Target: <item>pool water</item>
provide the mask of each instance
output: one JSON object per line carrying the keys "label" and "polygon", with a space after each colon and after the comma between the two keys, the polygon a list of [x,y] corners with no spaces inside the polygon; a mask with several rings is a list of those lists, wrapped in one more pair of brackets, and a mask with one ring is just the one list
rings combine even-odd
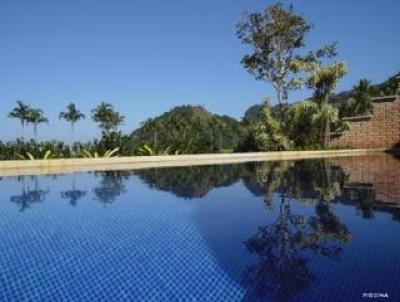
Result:
{"label": "pool water", "polygon": [[295,161],[284,161],[123,171],[109,171],[60,175],[5,177],[0,180],[0,301],[346,301],[369,300],[400,301],[400,160],[390,155]]}

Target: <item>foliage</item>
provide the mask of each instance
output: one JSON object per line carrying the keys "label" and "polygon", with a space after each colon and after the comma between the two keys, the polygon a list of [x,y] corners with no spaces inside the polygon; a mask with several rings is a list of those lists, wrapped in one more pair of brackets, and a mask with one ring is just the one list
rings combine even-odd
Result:
{"label": "foliage", "polygon": [[313,101],[307,101],[309,100],[297,103],[290,108],[287,115],[288,117],[285,129],[285,132],[290,140],[292,141],[295,147],[302,149],[306,148],[311,149],[316,149],[319,145],[319,141],[318,132],[315,126],[315,120],[314,116],[318,113],[318,105]]}
{"label": "foliage", "polygon": [[82,149],[82,156],[86,158],[106,158],[117,157],[119,156],[115,154],[119,151],[119,148],[114,148],[116,149],[105,151],[103,155],[101,155],[96,151],[95,150],[92,154],[89,150],[84,149],[83,151]]}
{"label": "foliage", "polygon": [[286,102],[290,90],[298,87],[298,82],[291,65],[296,56],[294,52],[304,46],[304,38],[310,32],[311,27],[303,17],[294,13],[292,5],[287,9],[280,3],[269,7],[263,12],[255,12],[245,16],[241,22],[237,25],[237,34],[243,43],[252,47],[253,52],[244,56],[242,63],[249,72],[254,75],[256,79],[266,81],[272,84],[277,94],[278,103],[282,104]]}
{"label": "foliage", "polygon": [[295,13],[292,5],[287,8],[281,3],[279,3],[266,8],[264,12],[256,12],[246,15],[243,19],[237,26],[237,34],[243,44],[248,45],[252,48],[252,53],[244,56],[242,63],[249,72],[254,75],[257,80],[262,80],[270,83],[276,91],[278,103],[280,108],[281,122],[285,120],[285,114],[283,105],[286,104],[290,90],[299,89],[305,80],[299,75],[304,69],[299,67],[300,62],[310,62],[326,56],[330,57],[333,53],[334,44],[324,47],[305,56],[304,55],[305,39],[311,30],[311,26],[302,16]]}
{"label": "foliage", "polygon": [[199,106],[179,106],[157,117],[148,120],[141,125],[139,129],[135,130],[130,137],[130,149],[137,149],[144,144],[150,145],[157,150],[163,150],[170,146],[172,151],[179,150],[179,153],[185,154],[194,153],[210,153],[225,149],[234,149],[241,139],[244,128],[240,122],[230,117],[212,114]]}
{"label": "foliage", "polygon": [[[4,143],[0,141],[0,160],[13,160],[18,159],[41,158],[66,158],[71,157],[71,152],[69,146],[62,142],[56,141],[37,142],[32,140],[25,142],[19,139],[17,140]],[[46,156],[46,152],[48,155]],[[30,154],[31,156],[27,155]]]}
{"label": "foliage", "polygon": [[[289,148],[289,141],[283,133],[287,133],[299,143],[303,135],[296,133],[303,130],[294,128],[302,124],[310,127],[309,135],[315,126],[320,127],[323,123],[323,138],[324,146],[328,146],[330,134],[330,125],[337,122],[337,113],[334,108],[328,105],[330,96],[334,90],[339,79],[346,75],[346,65],[341,62],[335,62],[330,65],[323,65],[322,58],[330,58],[336,55],[336,44],[329,45],[305,55],[299,51],[305,47],[304,39],[312,28],[303,17],[294,13],[292,5],[287,10],[281,3],[269,7],[262,13],[257,12],[246,16],[238,26],[237,34],[244,44],[249,45],[253,48],[253,53],[245,56],[242,61],[245,68],[259,80],[268,81],[276,91],[280,111],[281,127],[274,122],[270,109],[266,112],[265,106],[260,112],[255,106],[246,114],[255,116],[255,119],[244,119],[250,124],[249,133],[242,145],[247,144],[253,151],[276,150],[284,150]],[[308,103],[300,109],[291,110],[283,106],[287,99],[290,90],[300,88],[304,83],[314,90],[314,100],[318,106],[318,112],[313,112],[316,108]],[[291,113],[289,124],[286,124],[287,115]],[[310,141],[310,145],[315,145],[315,141]]]}
{"label": "foliage", "polygon": [[100,140],[93,140],[91,148],[101,153],[103,153],[108,150],[112,149],[119,148],[119,152],[121,156],[133,155],[135,150],[129,144],[129,140],[128,136],[124,135],[119,131],[118,132],[114,131],[108,132],[109,133],[102,131],[102,135]]}
{"label": "foliage", "polygon": [[315,101],[306,100],[295,104],[289,109],[288,116],[288,121],[285,128],[285,132],[290,140],[293,142],[293,146],[297,149],[319,149],[324,148],[323,141],[325,121],[329,121],[331,130],[336,134],[340,133],[347,129],[348,129],[348,124],[340,119],[337,108],[329,104],[322,106]]}
{"label": "foliage", "polygon": [[[70,146],[62,142],[56,141],[51,141],[37,142],[33,140],[25,142],[20,139],[8,142],[0,142],[0,160],[26,159],[30,159],[29,153],[35,159],[44,158],[47,151],[51,152],[51,156],[48,156],[47,159],[54,158],[69,158],[77,156],[84,157],[84,150],[88,151],[92,157],[95,157],[95,152],[98,155],[107,156],[110,149],[111,150],[118,149],[118,154],[122,156],[133,155],[135,151],[134,149],[129,150],[128,147],[129,147],[127,137],[120,134],[120,132],[112,132],[106,135],[104,132],[101,139],[92,141],[84,144],[80,143],[76,143]],[[111,155],[115,155],[114,151]],[[87,153],[85,157],[88,157]]]}
{"label": "foliage", "polygon": [[22,139],[25,140],[25,136],[24,131],[25,124],[29,114],[30,107],[21,101],[19,100],[17,100],[17,107],[14,108],[8,115],[9,118],[14,118],[19,119],[21,124],[22,130]]}
{"label": "foliage", "polygon": [[63,119],[70,123],[71,127],[71,141],[73,144],[74,140],[74,124],[80,120],[85,118],[85,115],[77,109],[74,103],[70,103],[67,107],[65,111],[60,112],[59,117],[59,119]]}
{"label": "foliage", "polygon": [[[347,124],[340,118],[349,114],[362,114],[371,110],[371,97],[395,91],[397,83],[394,76],[379,85],[372,85],[366,80],[360,80],[351,91],[333,95],[333,91],[339,78],[344,75],[346,69],[344,63],[336,62],[330,65],[325,65],[319,59],[321,54],[311,53],[305,57],[298,57],[293,62],[297,69],[310,74],[307,83],[314,91],[314,98],[283,106],[287,122],[283,124],[277,122],[280,111],[278,107],[263,104],[250,107],[246,112],[242,122],[230,117],[213,114],[199,106],[180,106],[145,122],[129,135],[124,135],[119,131],[114,131],[118,125],[108,126],[102,132],[101,137],[86,143],[75,142],[69,146],[62,142],[56,141],[35,142],[35,140],[24,141],[24,137],[14,141],[0,142],[0,160],[24,159],[34,158],[43,158],[47,150],[51,151],[51,158],[66,158],[83,156],[81,150],[87,150],[93,157],[96,152],[103,155],[109,150],[119,148],[118,154],[121,156],[165,154],[185,154],[208,153],[231,151],[254,151],[300,149],[315,149],[324,147],[327,123],[329,132],[339,133],[347,128]],[[8,116],[19,120],[24,128],[27,123],[33,124],[35,134],[37,125],[47,121],[41,108],[32,108],[21,101],[17,101],[17,105]],[[71,123],[72,133],[74,123],[85,117],[72,102],[58,117]],[[109,114],[117,116],[118,123],[124,118],[114,111],[111,105],[103,103],[92,111],[105,116]],[[333,55],[336,50],[332,47],[324,50],[325,54]]]}
{"label": "foliage", "polygon": [[[248,108],[245,112],[243,119],[243,124],[247,126],[255,123],[259,121],[261,117],[261,111],[263,107],[264,103],[263,101],[262,103],[254,105]],[[284,115],[287,119],[287,115],[290,109],[293,105],[294,104],[284,104],[281,106],[277,105],[273,106],[271,106],[271,111],[273,115],[274,116],[278,119],[280,118],[281,112],[282,110],[284,113]]]}
{"label": "foliage", "polygon": [[388,78],[388,79],[381,83],[373,85],[368,81],[364,79],[361,79],[358,84],[354,86],[351,90],[342,92],[332,97],[332,101],[339,109],[341,117],[347,117],[361,115],[365,115],[364,109],[355,111],[355,103],[358,98],[367,102],[366,107],[371,113],[371,108],[368,103],[370,102],[372,97],[378,97],[396,95],[398,81],[395,77],[400,76],[400,73],[397,74]]}
{"label": "foliage", "polygon": [[112,105],[111,104],[102,102],[102,103],[92,110],[92,118],[94,122],[98,123],[100,128],[105,132],[108,133],[112,130],[116,130],[123,122],[125,117],[121,115],[120,114],[119,112],[115,111]]}
{"label": "foliage", "polygon": [[353,115],[357,116],[358,115],[362,115],[371,114],[373,110],[372,100],[371,99],[372,91],[371,82],[365,79],[361,79],[356,86],[355,85],[353,89],[354,91],[354,96],[353,94],[354,104]]}
{"label": "foliage", "polygon": [[35,158],[30,152],[26,152],[26,156],[22,155],[20,155],[18,156],[22,159],[27,159],[31,160],[40,159],[47,160],[53,158],[52,152],[50,150],[46,150],[48,151],[45,151],[43,156],[38,158]]}
{"label": "foliage", "polygon": [[338,110],[334,107],[328,104],[324,104],[319,107],[318,111],[313,117],[313,121],[315,128],[319,130],[319,135],[322,146],[327,147],[329,143],[330,135],[332,124],[339,122]]}
{"label": "foliage", "polygon": [[74,103],[70,103],[66,108],[66,110],[59,113],[59,119],[63,119],[72,124],[75,123],[80,120],[85,118],[85,116],[81,111],[77,109],[75,104]]}
{"label": "foliage", "polygon": [[339,108],[340,116],[343,117],[360,116],[372,114],[373,112],[372,96],[374,92],[374,86],[371,85],[371,82],[365,79],[361,79],[353,88],[350,98],[346,102],[342,102]]}
{"label": "foliage", "polygon": [[280,151],[289,149],[290,143],[286,136],[284,135],[282,130],[281,125],[277,119],[273,116],[270,104],[267,100],[263,106],[260,113],[260,120],[250,127],[249,131],[248,136],[244,141],[243,145],[240,146],[240,151]]}
{"label": "foliage", "polygon": [[162,149],[155,149],[153,146],[145,144],[141,146],[140,146],[137,151],[138,155],[147,156],[154,156],[159,155],[157,156],[164,155],[177,155],[179,154],[179,150],[177,150],[173,151],[173,147],[172,145]]}
{"label": "foliage", "polygon": [[307,82],[308,87],[314,90],[314,98],[319,101],[327,103],[329,102],[329,98],[335,89],[337,85],[338,81],[346,75],[347,71],[347,65],[343,62],[335,62],[329,65],[325,65],[321,62],[314,62],[307,67],[310,72],[310,76],[308,77]]}
{"label": "foliage", "polygon": [[36,141],[37,139],[37,126],[41,123],[48,123],[48,119],[44,116],[43,110],[38,108],[30,108],[28,111],[28,113],[25,119],[27,123],[29,123],[33,124],[34,133],[34,137]]}
{"label": "foliage", "polygon": [[338,114],[338,110],[329,104],[331,96],[336,87],[338,82],[347,72],[347,65],[343,62],[333,62],[335,63],[324,65],[322,62],[314,61],[307,67],[311,73],[307,81],[307,85],[314,90],[314,98],[319,106],[319,110],[318,114],[314,116],[314,120],[319,130],[322,145],[328,148],[330,140],[331,124],[337,122],[339,116]]}

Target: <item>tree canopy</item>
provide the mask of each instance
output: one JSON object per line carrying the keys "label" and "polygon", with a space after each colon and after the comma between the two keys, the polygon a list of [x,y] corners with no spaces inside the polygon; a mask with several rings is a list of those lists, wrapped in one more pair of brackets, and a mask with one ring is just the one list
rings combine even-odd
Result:
{"label": "tree canopy", "polygon": [[60,111],[59,118],[62,119],[63,119],[72,124],[73,124],[80,120],[85,118],[85,114],[84,114],[79,110],[77,109],[75,104],[74,103],[70,103],[66,108],[66,110],[61,112]]}
{"label": "tree canopy", "polygon": [[259,80],[269,81],[276,91],[279,105],[286,101],[290,90],[298,87],[298,82],[291,64],[296,57],[296,51],[304,46],[304,41],[305,37],[309,32],[311,27],[303,17],[294,13],[292,5],[288,9],[284,8],[283,4],[281,3],[268,7],[262,12],[256,12],[246,15],[237,27],[237,34],[241,41],[252,48],[252,53],[245,55],[242,60],[244,67]]}
{"label": "tree canopy", "polygon": [[120,114],[119,112],[115,111],[113,106],[109,103],[102,102],[102,103],[92,110],[92,119],[97,123],[98,123],[100,128],[107,133],[108,133],[112,130],[116,130],[123,122],[125,118],[125,117]]}
{"label": "tree canopy", "polygon": [[26,119],[27,122],[33,124],[34,129],[34,133],[35,141],[37,138],[37,126],[41,123],[48,123],[48,119],[44,116],[44,113],[42,109],[36,108],[32,108],[30,109],[29,110]]}

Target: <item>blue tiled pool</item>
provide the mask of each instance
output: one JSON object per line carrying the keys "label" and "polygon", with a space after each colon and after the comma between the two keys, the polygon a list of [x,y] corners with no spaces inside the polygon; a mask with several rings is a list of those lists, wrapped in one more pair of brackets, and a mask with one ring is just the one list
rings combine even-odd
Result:
{"label": "blue tiled pool", "polygon": [[226,165],[83,173],[61,175],[8,177],[0,179],[0,301],[346,301],[371,300],[400,301],[400,160],[390,155],[282,162],[267,162]]}

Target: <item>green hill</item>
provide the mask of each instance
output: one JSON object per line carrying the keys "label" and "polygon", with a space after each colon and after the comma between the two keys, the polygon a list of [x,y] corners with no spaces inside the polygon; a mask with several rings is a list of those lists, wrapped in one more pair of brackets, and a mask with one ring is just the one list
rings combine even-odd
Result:
{"label": "green hill", "polygon": [[[258,121],[258,120],[260,116],[260,112],[262,108],[262,104],[257,104],[252,106],[251,106],[246,110],[244,115],[243,120],[246,123],[250,123]],[[279,105],[274,105],[271,109],[274,116],[279,117],[280,117],[280,109]],[[289,109],[292,104],[286,104],[288,105],[283,105],[283,109],[287,110],[288,109]]]}
{"label": "green hill", "polygon": [[146,121],[130,135],[131,142],[134,146],[138,146],[144,143],[154,146],[155,145],[158,150],[172,145],[173,150],[177,150],[181,153],[193,153],[194,150],[198,153],[216,152],[224,150],[231,150],[235,148],[239,141],[243,131],[243,125],[237,120],[228,116],[223,116],[211,113],[200,106],[194,106],[186,105],[177,107],[154,118],[149,119]]}

